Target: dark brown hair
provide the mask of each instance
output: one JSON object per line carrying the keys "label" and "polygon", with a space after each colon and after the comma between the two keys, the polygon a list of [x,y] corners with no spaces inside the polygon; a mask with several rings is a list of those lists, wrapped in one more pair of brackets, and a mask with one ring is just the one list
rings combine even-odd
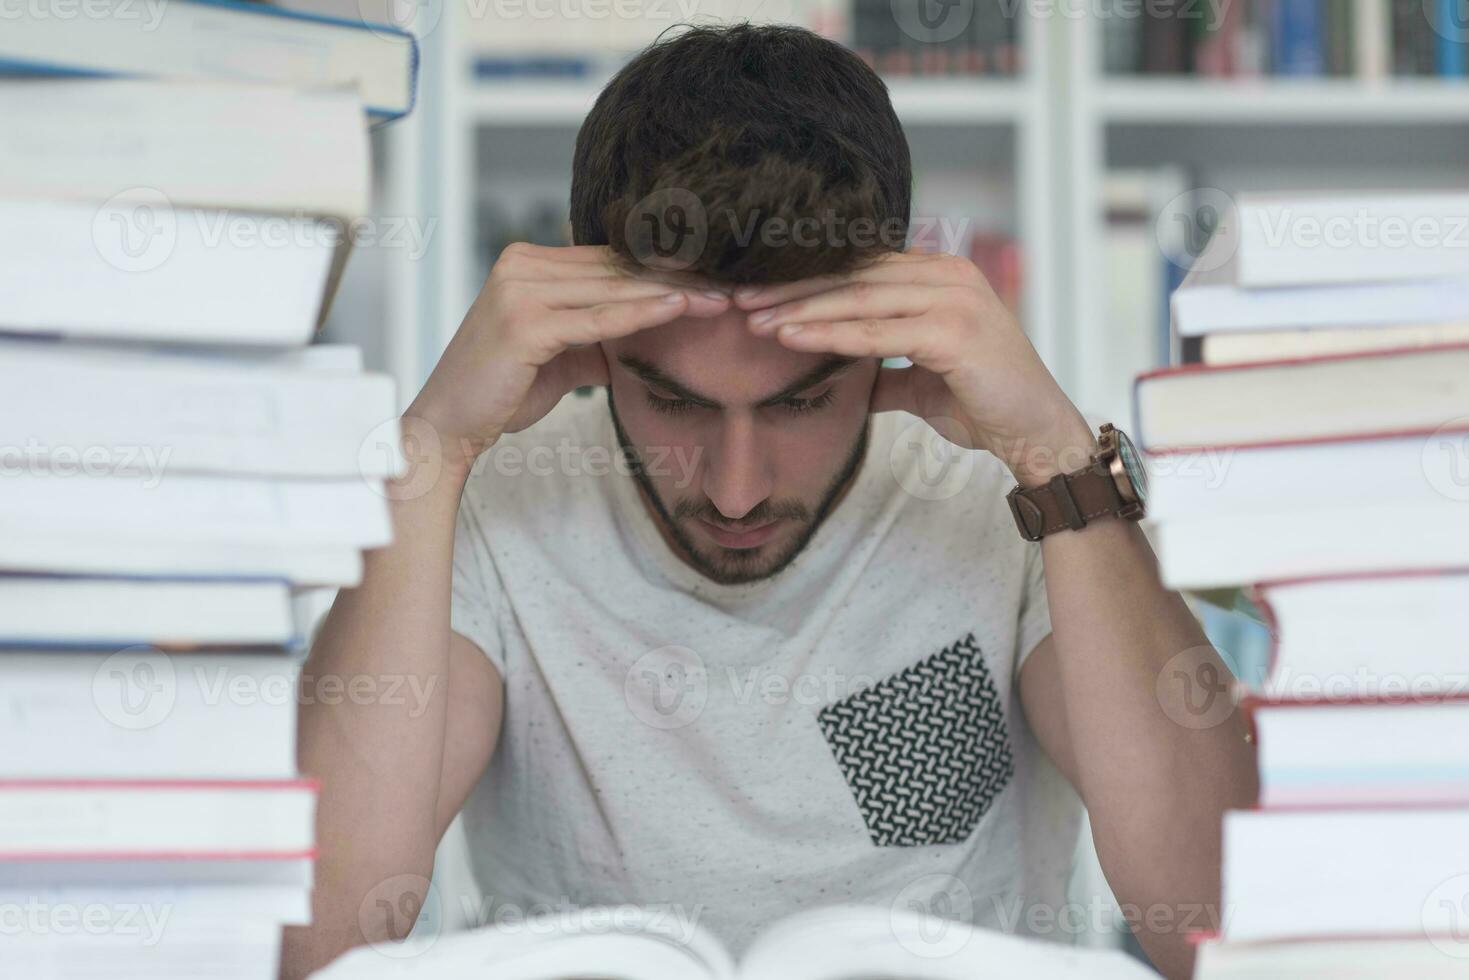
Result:
{"label": "dark brown hair", "polygon": [[577,134],[569,210],[574,244],[608,245],[621,259],[684,269],[723,283],[776,282],[846,272],[883,253],[903,249],[910,219],[912,173],[908,145],[882,80],[851,51],[808,30],[790,26],[738,24],[717,27],[699,26],[664,36],[634,57],[603,90]]}

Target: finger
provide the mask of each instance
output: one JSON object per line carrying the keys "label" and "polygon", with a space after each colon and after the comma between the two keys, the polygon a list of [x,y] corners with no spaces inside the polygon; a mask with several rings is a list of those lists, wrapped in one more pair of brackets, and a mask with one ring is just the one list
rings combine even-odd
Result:
{"label": "finger", "polygon": [[563,281],[568,279],[595,278],[645,280],[698,290],[717,290],[728,293],[729,289],[701,275],[675,270],[658,270],[630,263],[605,249],[599,253],[582,251],[576,259],[567,254],[578,249],[596,249],[590,246],[548,247],[514,243],[504,250],[492,269],[492,278],[504,281]]}
{"label": "finger", "polygon": [[795,350],[832,353],[852,357],[908,357],[916,363],[929,360],[936,332],[933,324],[925,317],[909,317],[894,319],[863,319],[835,322],[793,323],[783,325],[774,335],[782,345]]}
{"label": "finger", "polygon": [[[549,309],[575,309],[608,303],[660,296],[675,291],[669,284],[642,279],[592,277],[588,278],[540,282],[519,282],[516,287],[527,290],[541,303]],[[709,315],[716,306],[718,313],[730,308],[731,303],[728,293],[717,290],[698,292],[683,290],[690,293],[690,315]]]}
{"label": "finger", "polygon": [[781,325],[788,322],[839,321],[865,318],[880,319],[914,316],[927,312],[940,302],[953,296],[948,290],[958,291],[958,287],[937,287],[911,284],[858,282],[749,314],[748,325],[756,335],[768,335]]}
{"label": "finger", "polygon": [[667,295],[556,312],[548,316],[542,336],[546,339],[548,356],[572,345],[591,344],[630,335],[641,330],[671,322],[686,314],[689,302],[687,293],[679,291]]}
{"label": "finger", "polygon": [[878,261],[851,272],[837,275],[813,277],[788,283],[743,287],[735,290],[734,299],[736,307],[748,310],[760,309],[827,291],[854,281],[941,284],[955,279],[955,273],[944,268],[956,257],[945,255],[922,255],[903,253],[891,253]]}

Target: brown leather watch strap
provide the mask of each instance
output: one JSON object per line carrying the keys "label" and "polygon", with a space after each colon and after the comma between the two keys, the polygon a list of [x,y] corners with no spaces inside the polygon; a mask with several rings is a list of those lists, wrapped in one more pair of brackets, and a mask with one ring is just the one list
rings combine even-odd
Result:
{"label": "brown leather watch strap", "polygon": [[1095,518],[1119,514],[1127,508],[1126,502],[1122,499],[1113,476],[1105,467],[1094,463],[1091,467],[1071,474],[1059,474],[1043,485],[1031,488],[1015,487],[1008,497],[1021,535],[1032,542],[1062,529],[1079,529]]}

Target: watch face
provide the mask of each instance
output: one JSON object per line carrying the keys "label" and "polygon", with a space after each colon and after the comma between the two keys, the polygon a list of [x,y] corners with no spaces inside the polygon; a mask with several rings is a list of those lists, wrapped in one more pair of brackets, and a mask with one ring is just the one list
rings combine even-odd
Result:
{"label": "watch face", "polygon": [[1146,507],[1148,496],[1148,476],[1142,461],[1129,437],[1119,430],[1117,434],[1118,438],[1118,454],[1138,501]]}

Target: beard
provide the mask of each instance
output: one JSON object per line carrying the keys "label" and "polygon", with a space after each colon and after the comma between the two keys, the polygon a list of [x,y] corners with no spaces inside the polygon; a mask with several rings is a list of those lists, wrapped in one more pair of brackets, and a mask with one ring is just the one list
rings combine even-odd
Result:
{"label": "beard", "polygon": [[620,421],[610,384],[606,389],[608,407],[621,452],[667,536],[675,542],[685,561],[707,578],[722,585],[744,584],[772,577],[788,567],[806,547],[862,464],[869,438],[869,417],[865,417],[860,431],[835,477],[830,481],[814,509],[797,500],[777,502],[767,498],[741,517],[741,522],[757,526],[779,518],[797,521],[801,530],[781,551],[769,552],[767,546],[744,549],[702,549],[684,528],[682,521],[699,518],[721,527],[729,523],[708,498],[700,500],[684,499],[676,501],[670,509],[653,486],[640,453],[632,443]]}

